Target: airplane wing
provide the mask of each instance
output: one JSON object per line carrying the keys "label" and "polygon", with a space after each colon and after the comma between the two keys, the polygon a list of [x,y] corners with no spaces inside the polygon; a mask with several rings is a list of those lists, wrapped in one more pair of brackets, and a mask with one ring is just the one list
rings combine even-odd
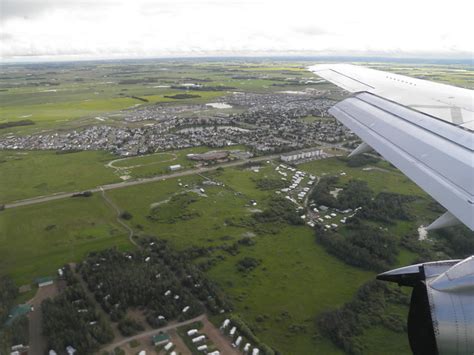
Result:
{"label": "airplane wing", "polygon": [[434,229],[456,224],[461,222],[474,231],[474,91],[348,64],[322,64],[309,67],[310,71],[354,94],[331,108],[329,112],[365,142],[354,153],[364,152],[369,147],[377,151],[435,199],[449,211],[432,223],[427,229]]}

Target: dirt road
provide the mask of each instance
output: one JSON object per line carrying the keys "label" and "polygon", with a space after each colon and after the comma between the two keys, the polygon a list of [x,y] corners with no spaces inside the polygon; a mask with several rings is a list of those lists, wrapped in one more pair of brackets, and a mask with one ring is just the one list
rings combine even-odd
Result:
{"label": "dirt road", "polygon": [[30,312],[28,316],[29,318],[29,344],[30,348],[29,353],[33,355],[38,354],[36,355],[45,354],[47,344],[45,339],[42,334],[42,317],[41,304],[44,300],[48,298],[52,298],[59,294],[60,290],[63,286],[55,282],[54,284],[46,286],[39,288],[34,298],[27,302],[33,307],[34,311]]}
{"label": "dirt road", "polygon": [[175,329],[181,326],[190,324],[194,322],[199,321],[208,320],[204,314],[199,316],[182,322],[176,323],[171,323],[164,327],[143,332],[131,337],[125,338],[112,344],[107,345],[102,351],[112,351],[115,347],[119,347],[127,344],[133,340],[140,339],[146,337],[150,338],[155,335],[159,334],[161,332],[165,332],[170,330]]}

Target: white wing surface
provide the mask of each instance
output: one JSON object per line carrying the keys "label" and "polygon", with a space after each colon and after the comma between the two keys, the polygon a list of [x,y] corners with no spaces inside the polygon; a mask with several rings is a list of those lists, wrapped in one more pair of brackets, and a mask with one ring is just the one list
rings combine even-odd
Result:
{"label": "white wing surface", "polygon": [[440,203],[449,211],[431,225],[432,229],[455,224],[460,221],[474,231],[474,92],[469,90],[348,64],[326,64],[313,66],[308,69],[323,78],[353,93],[353,96],[340,102],[330,109],[330,113],[398,168]]}

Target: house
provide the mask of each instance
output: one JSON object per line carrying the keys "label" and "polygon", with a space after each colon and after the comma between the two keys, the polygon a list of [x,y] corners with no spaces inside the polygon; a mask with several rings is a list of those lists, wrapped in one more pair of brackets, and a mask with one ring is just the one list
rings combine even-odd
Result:
{"label": "house", "polygon": [[190,306],[187,306],[183,308],[182,313],[185,313],[189,310]]}
{"label": "house", "polygon": [[168,342],[164,347],[165,350],[168,351],[175,345],[171,342]]}
{"label": "house", "polygon": [[207,345],[203,344],[205,345],[202,345],[198,347],[197,348],[198,351],[203,351],[207,350]]}
{"label": "house", "polygon": [[170,338],[168,334],[164,333],[162,333],[152,336],[152,344],[155,346],[162,345],[160,344],[168,343],[170,340]]}
{"label": "house", "polygon": [[38,285],[38,287],[42,287],[46,286],[51,285],[53,284],[54,280],[52,277],[48,276],[46,277],[37,278],[36,281]]}
{"label": "house", "polygon": [[22,304],[13,308],[10,312],[7,319],[6,324],[8,326],[16,319],[21,316],[27,314],[32,311],[33,311],[32,306],[31,306],[27,304]]}
{"label": "house", "polygon": [[250,343],[246,343],[243,349],[243,350],[245,353],[249,351],[251,346],[251,345]]}
{"label": "house", "polygon": [[258,355],[260,351],[259,350],[258,348],[254,348],[252,352],[252,355]]}
{"label": "house", "polygon": [[139,352],[138,355],[146,355],[146,351],[144,350],[143,350]]}
{"label": "house", "polygon": [[237,328],[235,326],[231,329],[229,334],[232,336],[236,333]]}
{"label": "house", "polygon": [[67,346],[66,349],[66,350],[68,354],[68,355],[72,355],[78,351],[73,347],[71,346]]}

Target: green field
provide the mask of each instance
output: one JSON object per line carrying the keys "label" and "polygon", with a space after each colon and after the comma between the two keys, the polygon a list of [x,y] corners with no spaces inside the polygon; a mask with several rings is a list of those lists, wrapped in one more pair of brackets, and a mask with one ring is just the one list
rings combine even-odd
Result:
{"label": "green field", "polygon": [[[214,149],[206,147],[196,147],[147,155],[124,158],[120,158],[109,153],[100,151],[86,151],[63,154],[59,154],[54,151],[0,151],[0,204],[13,201],[63,192],[72,192],[90,189],[103,185],[122,181],[121,177],[137,178],[150,177],[157,175],[169,173],[169,165],[179,164],[185,169],[193,168],[196,163],[187,158],[187,154],[207,152]],[[221,149],[236,150],[247,150],[244,146],[236,145]],[[112,167],[108,166],[112,162]]]}
{"label": "green field", "polygon": [[0,151],[0,203],[2,203],[61,192],[70,192],[83,190],[109,183],[121,181],[118,176],[114,175],[112,169],[105,168],[104,164],[113,159],[113,155],[105,152],[90,151],[65,154],[59,154],[49,151]]}
{"label": "green field", "polygon": [[100,196],[94,196],[89,198],[75,198],[3,211],[0,215],[0,270],[2,275],[7,274],[11,275],[19,285],[31,283],[37,277],[50,275],[54,276],[57,268],[66,263],[80,261],[89,252],[113,246],[126,249],[131,247],[126,230],[115,221],[115,212],[105,204]]}

